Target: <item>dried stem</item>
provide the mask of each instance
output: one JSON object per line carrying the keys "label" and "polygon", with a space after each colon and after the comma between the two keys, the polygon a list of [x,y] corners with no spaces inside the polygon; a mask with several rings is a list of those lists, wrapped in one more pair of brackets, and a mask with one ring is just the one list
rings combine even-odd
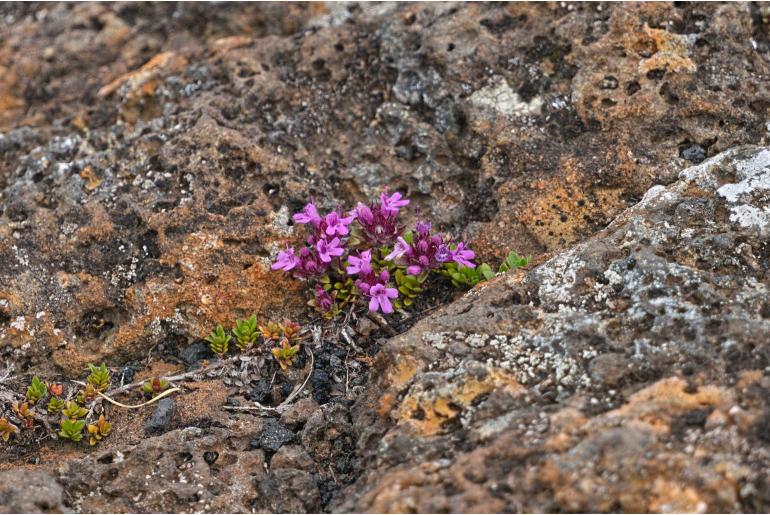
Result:
{"label": "dried stem", "polygon": [[384,317],[377,312],[370,311],[367,315],[368,318],[382,329],[386,331],[389,336],[397,336],[398,332],[390,325]]}
{"label": "dried stem", "polygon": [[275,407],[265,406],[258,402],[254,401],[255,406],[247,406],[243,407],[237,406],[224,406],[224,409],[235,411],[253,411],[257,410],[266,411],[272,411],[281,414],[290,406],[293,401],[304,389],[311,377],[314,369],[314,353],[307,347],[305,347],[310,354],[311,360],[310,369],[306,378],[300,386],[295,388],[292,392],[282,403]]}
{"label": "dried stem", "polygon": [[[218,361],[210,365],[181,374],[161,378],[170,382],[187,380],[205,373],[222,368],[235,362],[240,359],[240,355]],[[139,381],[116,388],[106,392],[106,395],[113,397],[118,394],[123,393],[142,386],[145,381]]]}

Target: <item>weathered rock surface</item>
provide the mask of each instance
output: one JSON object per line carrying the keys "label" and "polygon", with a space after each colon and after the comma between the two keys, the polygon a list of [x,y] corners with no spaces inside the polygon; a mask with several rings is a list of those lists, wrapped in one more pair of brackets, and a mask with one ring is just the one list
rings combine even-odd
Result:
{"label": "weathered rock surface", "polygon": [[67,513],[72,512],[65,505],[63,488],[52,475],[42,470],[26,470],[25,469],[0,472],[0,513]]}
{"label": "weathered rock surface", "polygon": [[220,9],[204,5],[56,4],[4,7],[0,53],[0,331],[3,357],[20,365],[78,374],[89,361],[141,359],[154,345],[172,352],[198,340],[213,325],[247,315],[296,315],[305,309],[300,284],[268,273],[268,259],[292,232],[289,214],[313,196],[326,208],[365,199],[385,186],[404,190],[441,227],[471,237],[483,258],[500,257],[509,247],[529,255],[555,250],[587,237],[640,198],[655,183],[669,183],[687,163],[739,143],[761,143],[767,136],[767,31],[757,10],[747,4],[594,4],[436,4],[397,5],[245,4]]}
{"label": "weathered rock surface", "polygon": [[[97,454],[87,459],[70,463],[61,470],[61,481],[65,483],[75,508],[81,512],[98,512],[108,506],[114,512],[150,512],[161,513],[185,511],[250,512],[264,502],[255,497],[253,483],[265,477],[264,452],[248,448],[248,438],[236,438],[236,434],[244,434],[254,429],[254,422],[248,421],[234,424],[233,430],[211,427],[205,430],[195,427],[176,430],[157,437],[148,438],[136,446]],[[217,460],[210,464],[206,458],[211,451],[218,453]]]}
{"label": "weathered rock surface", "polygon": [[390,341],[378,355],[373,386],[353,409],[365,474],[341,496],[340,510],[381,512],[504,511],[710,511],[765,511],[770,508],[767,471],[770,464],[770,343],[770,148],[744,147],[728,151],[682,172],[678,183],[651,188],[639,204],[621,214],[608,228],[527,273],[509,274],[479,288]]}
{"label": "weathered rock surface", "polygon": [[[768,142],[770,47],[767,15],[755,4],[646,3],[618,5],[558,2],[531,4],[0,4],[0,364],[22,374],[76,376],[90,362],[103,362],[143,379],[199,365],[212,357],[200,340],[214,325],[257,313],[260,319],[305,316],[304,285],[269,272],[269,260],[284,241],[296,238],[289,215],[313,196],[325,209],[364,200],[384,187],[402,190],[440,228],[471,239],[483,260],[497,259],[509,249],[536,256],[530,271],[497,278],[389,341],[372,365],[348,356],[348,349],[324,340],[305,396],[278,421],[223,410],[229,387],[260,368],[260,361],[240,364],[242,375],[188,384],[163,435],[145,435],[144,425],[156,407],[111,412],[115,433],[93,451],[50,440],[30,454],[12,448],[0,468],[29,479],[2,481],[1,509],[158,512],[186,511],[767,511],[770,507],[770,415],[768,154]],[[278,404],[304,376],[303,364],[290,377],[266,375],[247,385],[253,401]],[[250,444],[266,433],[265,424],[281,424],[284,442],[267,452]],[[25,483],[46,483],[39,496],[26,496]]]}

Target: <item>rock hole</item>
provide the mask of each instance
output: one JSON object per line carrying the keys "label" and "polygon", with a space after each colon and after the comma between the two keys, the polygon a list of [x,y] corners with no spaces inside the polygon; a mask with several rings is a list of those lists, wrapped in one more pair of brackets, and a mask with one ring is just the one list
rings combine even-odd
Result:
{"label": "rock hole", "polygon": [[177,467],[178,468],[187,463],[191,461],[192,461],[193,457],[191,453],[187,452],[182,452],[184,453],[178,453],[175,458],[175,462]]}
{"label": "rock hole", "polygon": [[770,102],[765,99],[758,99],[750,102],[749,107],[751,111],[759,115],[763,116],[767,116],[768,107],[770,107]]}
{"label": "rock hole", "polygon": [[117,316],[117,312],[113,309],[105,309],[101,310],[97,309],[88,311],[82,316],[75,329],[75,332],[78,336],[90,338],[99,338],[104,336],[112,330],[115,326],[114,320]]}
{"label": "rock hole", "polygon": [[618,85],[618,79],[615,77],[610,75],[606,75],[602,81],[600,85],[600,89],[607,90],[612,90],[617,89]]}
{"label": "rock hole", "polygon": [[636,81],[630,81],[625,84],[626,93],[629,97],[633,95],[641,89],[641,88],[640,84]]}
{"label": "rock hole", "polygon": [[665,69],[654,69],[647,72],[646,77],[651,80],[659,80],[663,78],[665,74]]}
{"label": "rock hole", "polygon": [[119,473],[117,468],[111,468],[104,474],[102,476],[100,481],[103,483],[108,482],[114,481],[118,477]]}
{"label": "rock hole", "polygon": [[275,184],[271,183],[266,183],[262,188],[263,193],[268,196],[276,196],[280,191],[280,185]]}
{"label": "rock hole", "polygon": [[664,97],[667,103],[671,105],[677,104],[679,101],[679,97],[672,92],[670,85],[666,81],[661,87],[659,91],[660,96]]}

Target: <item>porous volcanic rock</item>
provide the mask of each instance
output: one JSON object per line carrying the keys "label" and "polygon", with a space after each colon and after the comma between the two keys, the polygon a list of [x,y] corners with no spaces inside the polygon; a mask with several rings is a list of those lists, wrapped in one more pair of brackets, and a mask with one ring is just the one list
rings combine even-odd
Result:
{"label": "porous volcanic rock", "polygon": [[[65,495],[53,484],[37,507],[86,511],[481,511],[567,510],[756,511],[769,510],[768,260],[767,149],[769,141],[770,22],[765,9],[749,3],[181,3],[10,3],[0,4],[0,371],[20,384],[34,374],[62,381],[83,376],[86,364],[104,362],[113,369],[113,385],[136,372],[136,380],[175,374],[210,361],[201,338],[220,322],[227,327],[239,318],[310,320],[305,285],[268,269],[283,243],[302,240],[290,217],[312,197],[324,210],[366,201],[385,188],[404,192],[417,210],[439,229],[470,240],[480,259],[496,262],[510,250],[535,257],[529,268],[482,285],[387,343],[372,322],[356,324],[371,353],[385,345],[375,362],[337,341],[322,340],[302,399],[280,419],[296,436],[271,457],[248,444],[262,432],[262,418],[222,408],[242,407],[230,393],[241,386],[261,403],[279,404],[310,371],[310,360],[301,353],[296,367],[252,384],[266,357],[238,362],[235,376],[203,377],[174,396],[178,412],[163,435],[145,435],[143,428],[155,405],[130,411],[108,408],[115,430],[94,449],[42,438],[32,446],[0,447],[0,468],[38,468],[57,477]],[[12,482],[3,497],[26,502],[21,482]],[[95,484],[107,495],[90,496]]]}
{"label": "porous volcanic rock", "polygon": [[43,470],[23,470],[17,470],[0,472],[0,513],[67,513],[72,512],[64,505],[64,493],[63,489],[54,476]]}
{"label": "porous volcanic rock", "polygon": [[770,147],[734,148],[682,172],[674,185],[651,187],[640,203],[626,211],[599,233],[526,273],[507,274],[469,292],[463,299],[424,319],[406,333],[391,340],[378,354],[372,385],[353,410],[354,425],[358,427],[363,476],[340,497],[339,509],[362,512],[653,511],[767,511],[770,507],[767,470],[770,465],[770,343]]}
{"label": "porous volcanic rock", "polygon": [[768,82],[767,29],[759,12],[748,4],[589,4],[571,3],[326,5],[322,4],[64,4],[3,5],[0,47],[0,340],[3,358],[40,371],[80,373],[88,362],[143,359],[150,347],[181,348],[199,340],[216,323],[228,324],[243,316],[296,316],[305,310],[301,284],[268,272],[269,260],[286,239],[295,239],[289,216],[312,196],[325,208],[362,202],[385,187],[403,190],[438,227],[472,239],[482,259],[499,259],[509,248],[530,255],[557,250],[598,231],[654,184],[671,182],[698,145],[707,157],[738,143],[761,143],[767,137]]}

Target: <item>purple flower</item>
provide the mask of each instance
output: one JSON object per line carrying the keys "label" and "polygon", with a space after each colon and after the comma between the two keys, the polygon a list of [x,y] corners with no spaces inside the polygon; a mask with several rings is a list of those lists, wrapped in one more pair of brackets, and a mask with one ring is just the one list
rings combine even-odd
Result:
{"label": "purple flower", "polygon": [[443,263],[448,261],[452,259],[452,253],[448,245],[444,244],[440,244],[438,248],[435,256],[437,261]]}
{"label": "purple flower", "polygon": [[315,227],[319,226],[322,220],[315,205],[311,202],[306,205],[301,212],[297,213],[293,215],[293,219],[296,223],[305,224],[311,223]]}
{"label": "purple flower", "polygon": [[407,274],[415,276],[419,275],[423,270],[423,267],[419,265],[411,265],[407,267]]}
{"label": "purple flower", "polygon": [[418,221],[415,227],[416,232],[421,236],[427,237],[432,227],[431,223],[427,221]]}
{"label": "purple flower", "polygon": [[378,274],[373,271],[371,273],[364,275],[360,275],[359,279],[355,281],[356,286],[366,295],[368,296],[369,292],[371,286],[378,283],[385,284],[389,281],[389,274],[387,270],[382,270]]}
{"label": "purple flower", "polygon": [[364,241],[374,246],[391,245],[401,233],[402,229],[397,220],[398,210],[394,208],[388,209],[379,203],[368,206],[359,203],[354,210],[350,213],[358,222],[361,228],[361,235]]}
{"label": "purple flower", "polygon": [[473,262],[469,261],[475,257],[475,253],[471,250],[464,248],[465,244],[462,242],[460,242],[455,249],[450,251],[451,259],[460,265],[465,266],[471,268],[475,268],[475,264]]}
{"label": "purple flower", "polygon": [[333,211],[324,216],[324,221],[326,226],[325,233],[330,236],[338,235],[343,236],[347,235],[349,231],[347,226],[352,222],[354,218],[353,216],[345,217],[340,217],[339,212]]}
{"label": "purple flower", "polygon": [[410,246],[404,239],[404,238],[399,236],[392,252],[385,257],[385,260],[391,261],[398,258],[402,256],[409,250]]}
{"label": "purple flower", "polygon": [[350,265],[346,268],[346,271],[349,275],[360,274],[366,275],[372,273],[371,260],[371,250],[368,250],[361,253],[360,257],[352,256],[353,255],[348,256],[348,261]]}
{"label": "purple flower", "polygon": [[385,313],[392,313],[394,309],[389,299],[394,299],[398,297],[398,292],[396,288],[388,287],[382,284],[374,284],[369,290],[370,301],[369,302],[369,310],[375,312],[380,309]]}
{"label": "purple flower", "polygon": [[318,276],[322,274],[326,268],[326,264],[319,260],[313,248],[304,247],[299,251],[300,265],[295,271],[295,276],[308,278]]}
{"label": "purple flower", "polygon": [[319,257],[322,262],[327,263],[331,262],[333,257],[340,256],[344,253],[344,249],[340,245],[340,240],[336,237],[330,241],[323,239],[318,240],[315,246]]}
{"label": "purple flower", "polygon": [[276,262],[270,267],[274,270],[279,270],[290,271],[302,263],[299,257],[295,255],[295,251],[293,247],[288,247],[287,245],[286,250],[279,252]]}
{"label": "purple flower", "polygon": [[401,207],[404,207],[410,203],[410,201],[405,199],[402,200],[402,196],[400,192],[396,192],[389,196],[388,197],[387,193],[381,193],[380,198],[382,209],[387,213],[393,215],[397,215]]}
{"label": "purple flower", "polygon": [[421,221],[416,224],[411,243],[407,242],[404,238],[399,237],[393,251],[384,259],[395,260],[398,265],[405,266],[408,275],[418,275],[429,270],[439,268],[445,263],[453,260],[459,264],[473,268],[475,266],[470,260],[475,257],[475,252],[465,248],[464,242],[459,242],[453,250],[441,235],[430,235],[431,225],[428,221]]}
{"label": "purple flower", "polygon": [[388,282],[390,278],[390,274],[387,270],[383,270],[376,274],[373,271],[367,274],[362,274],[361,278],[355,282],[357,288],[362,292],[364,296],[370,298],[369,307],[370,311],[376,311],[380,309],[385,313],[390,313],[394,311],[390,299],[398,298],[398,290],[389,286]]}
{"label": "purple flower", "polygon": [[320,312],[325,313],[331,310],[333,306],[334,302],[331,296],[324,289],[320,284],[316,284],[315,289],[315,306]]}

